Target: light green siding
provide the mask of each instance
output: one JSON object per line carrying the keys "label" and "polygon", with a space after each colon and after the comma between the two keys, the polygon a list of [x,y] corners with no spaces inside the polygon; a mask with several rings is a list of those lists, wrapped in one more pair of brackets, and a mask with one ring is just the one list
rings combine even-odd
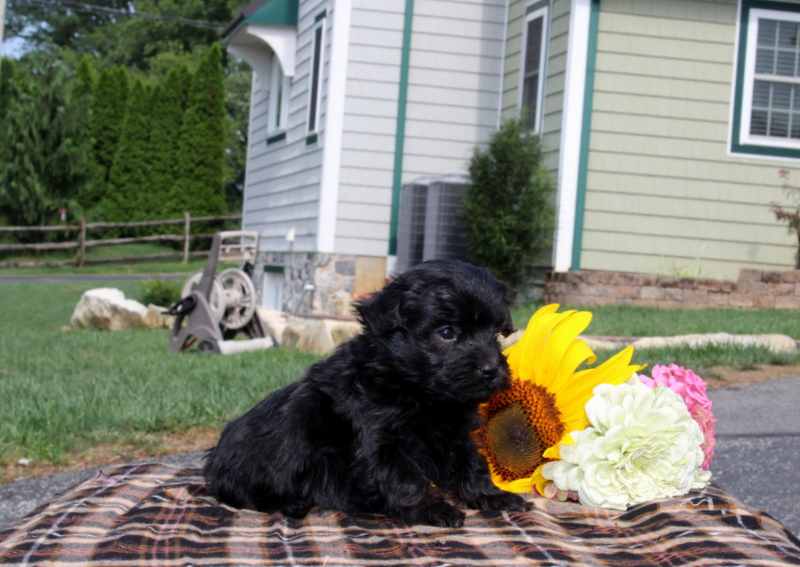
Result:
{"label": "light green siding", "polygon": [[793,267],[796,244],[784,225],[777,222],[770,210],[771,203],[787,201],[779,183],[778,170],[798,165],[787,161],[745,159],[729,155],[727,147],[730,118],[737,8],[737,0],[601,0],[590,150],[587,179],[581,269],[655,272],[697,266],[707,276],[735,278],[740,268],[784,269]]}
{"label": "light green siding", "polygon": [[[542,138],[546,151],[546,159],[549,166],[555,170],[558,165],[562,123],[563,116],[562,112],[566,71],[570,8],[570,0],[551,0],[550,5],[550,25],[547,57],[542,129]],[[534,0],[510,0],[509,7],[503,88],[502,113],[504,117],[514,116],[519,112],[520,88],[520,68],[522,61],[522,46],[526,7],[537,2]]]}

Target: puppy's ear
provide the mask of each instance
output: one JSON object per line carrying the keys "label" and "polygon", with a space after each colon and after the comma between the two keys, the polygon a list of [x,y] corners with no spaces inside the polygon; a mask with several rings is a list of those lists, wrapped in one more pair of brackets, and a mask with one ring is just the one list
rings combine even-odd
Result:
{"label": "puppy's ear", "polygon": [[374,293],[363,300],[358,302],[355,306],[358,318],[362,325],[374,335],[382,335],[402,326],[402,318],[400,312],[400,307],[403,291],[397,282],[391,282],[383,290]]}
{"label": "puppy's ear", "polygon": [[514,327],[510,311],[510,304],[507,297],[507,293],[510,291],[510,287],[504,282],[500,280],[496,280],[496,291],[503,297],[502,301],[506,308],[505,317],[501,327],[500,332],[505,338],[517,330]]}

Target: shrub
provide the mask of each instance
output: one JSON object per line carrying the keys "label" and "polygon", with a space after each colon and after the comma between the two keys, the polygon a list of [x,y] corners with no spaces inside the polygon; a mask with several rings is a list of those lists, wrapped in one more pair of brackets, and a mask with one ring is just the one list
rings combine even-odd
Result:
{"label": "shrub", "polygon": [[169,307],[180,299],[182,285],[179,281],[167,280],[158,278],[140,281],[143,290],[142,295],[142,303],[146,305],[153,304],[163,307]]}
{"label": "shrub", "polygon": [[555,217],[553,201],[554,187],[552,177],[543,164],[542,147],[539,137],[526,130],[523,117],[504,120],[485,148],[477,146],[469,163],[470,186],[467,191],[462,211],[467,232],[466,246],[472,262],[486,267],[498,278],[504,280],[515,291],[527,280],[537,260],[550,246],[555,225]]}

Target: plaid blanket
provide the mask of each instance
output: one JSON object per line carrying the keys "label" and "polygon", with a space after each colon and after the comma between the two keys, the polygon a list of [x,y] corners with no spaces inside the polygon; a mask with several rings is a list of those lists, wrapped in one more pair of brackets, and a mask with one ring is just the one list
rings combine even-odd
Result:
{"label": "plaid blanket", "polygon": [[334,566],[478,565],[619,566],[748,565],[771,566],[800,565],[800,542],[776,521],[764,513],[745,507],[714,485],[686,497],[643,504],[624,512],[596,509],[532,497],[535,507],[528,513],[482,512],[470,511],[462,529],[444,529],[403,525],[383,517],[315,511],[302,520],[233,509],[218,503],[206,490],[200,471],[157,464],[119,466],[60,495],[56,500],[0,532],[0,564],[97,565],[315,565]]}

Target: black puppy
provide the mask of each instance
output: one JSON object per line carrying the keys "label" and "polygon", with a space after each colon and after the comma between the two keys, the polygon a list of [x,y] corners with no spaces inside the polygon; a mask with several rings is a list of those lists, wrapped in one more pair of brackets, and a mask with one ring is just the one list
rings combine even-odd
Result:
{"label": "black puppy", "polygon": [[225,427],[217,446],[209,451],[204,470],[207,484],[219,500],[233,506],[302,517],[314,506],[348,512],[376,512],[406,522],[458,528],[466,515],[436,494],[433,484],[470,508],[521,511],[530,508],[523,498],[494,487],[487,465],[474,444],[472,433],[479,426],[477,406],[508,385],[508,366],[496,339],[513,331],[505,292],[509,289],[483,269],[458,261],[431,261],[409,269],[356,307],[364,332],[339,347],[330,358],[313,364],[302,379],[273,393],[248,412]]}

